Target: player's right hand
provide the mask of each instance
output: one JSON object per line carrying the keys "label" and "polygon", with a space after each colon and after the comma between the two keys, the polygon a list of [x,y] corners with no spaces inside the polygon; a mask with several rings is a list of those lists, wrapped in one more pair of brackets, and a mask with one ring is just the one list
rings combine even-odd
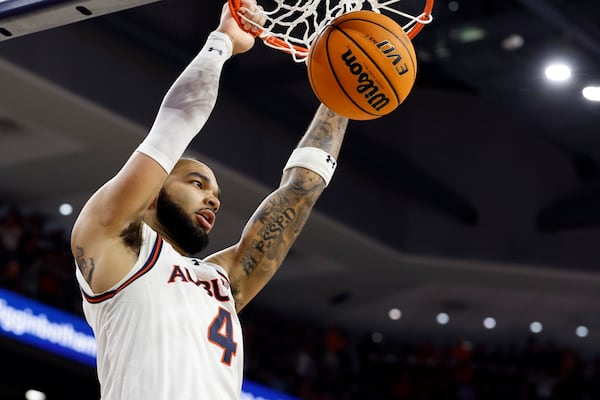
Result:
{"label": "player's right hand", "polygon": [[248,19],[254,23],[246,22],[242,17],[243,26],[243,30],[238,24],[231,14],[228,3],[224,4],[219,25],[217,30],[222,32],[228,35],[232,41],[233,45],[233,54],[237,54],[246,52],[251,49],[255,42],[256,35],[259,29],[258,26],[263,26],[266,20],[261,6],[258,6],[254,0],[241,0],[241,4],[240,11],[243,17]]}

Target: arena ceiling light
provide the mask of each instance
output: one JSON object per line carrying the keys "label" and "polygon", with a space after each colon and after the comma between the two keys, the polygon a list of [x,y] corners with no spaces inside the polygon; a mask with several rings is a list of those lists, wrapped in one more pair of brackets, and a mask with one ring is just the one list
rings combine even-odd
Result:
{"label": "arena ceiling light", "polygon": [[486,329],[494,329],[496,326],[496,321],[495,319],[491,317],[488,317],[484,319],[483,324]]}
{"label": "arena ceiling light", "polygon": [[582,89],[582,93],[583,97],[590,101],[600,102],[600,86],[588,86]]}
{"label": "arena ceiling light", "polygon": [[567,64],[561,63],[552,63],[546,67],[545,71],[545,75],[548,80],[555,82],[564,82],[570,79],[571,75],[571,68]]}
{"label": "arena ceiling light", "polygon": [[441,312],[436,317],[436,321],[441,325],[446,325],[449,321],[449,316],[447,313]]}
{"label": "arena ceiling light", "polygon": [[531,332],[534,333],[539,333],[543,330],[543,326],[540,322],[536,321],[535,321],[531,323],[529,327]]}

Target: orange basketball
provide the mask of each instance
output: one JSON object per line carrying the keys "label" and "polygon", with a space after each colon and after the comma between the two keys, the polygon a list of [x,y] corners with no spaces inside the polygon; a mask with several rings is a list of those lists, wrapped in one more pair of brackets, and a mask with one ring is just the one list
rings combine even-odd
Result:
{"label": "orange basketball", "polygon": [[320,101],[333,111],[354,120],[366,120],[378,118],[389,113],[398,107],[406,98],[414,85],[417,69],[417,60],[412,42],[399,24],[389,17],[372,11],[363,10],[347,13],[335,19],[322,31],[311,45],[307,61],[309,81],[314,92]]}

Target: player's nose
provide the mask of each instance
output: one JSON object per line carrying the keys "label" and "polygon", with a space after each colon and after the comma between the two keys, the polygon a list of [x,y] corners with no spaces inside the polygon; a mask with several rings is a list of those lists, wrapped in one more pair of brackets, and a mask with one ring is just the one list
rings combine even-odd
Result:
{"label": "player's nose", "polygon": [[205,200],[205,202],[215,213],[219,210],[220,206],[220,201],[216,196],[211,194]]}

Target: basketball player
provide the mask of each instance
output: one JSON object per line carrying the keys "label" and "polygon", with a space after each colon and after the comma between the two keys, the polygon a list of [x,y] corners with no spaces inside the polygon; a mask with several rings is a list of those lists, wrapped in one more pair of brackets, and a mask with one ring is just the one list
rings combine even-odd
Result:
{"label": "basketball player", "polygon": [[[92,327],[98,344],[97,365],[101,395],[103,400],[231,400],[240,398],[243,366],[243,341],[237,313],[263,288],[277,270],[303,227],[316,201],[331,179],[348,121],[321,105],[286,165],[278,188],[264,199],[245,226],[237,244],[201,259],[193,257],[204,249],[220,208],[220,190],[214,173],[205,163],[181,157],[192,139],[202,128],[215,104],[222,67],[229,57],[250,50],[255,38],[239,28],[225,4],[218,29],[210,34],[203,48],[174,83],[165,96],[150,132],[116,175],[101,187],[85,204],[72,230],[71,245],[76,264],[76,275],[81,288],[86,319]],[[244,0],[248,10],[256,6],[249,0]]]}

